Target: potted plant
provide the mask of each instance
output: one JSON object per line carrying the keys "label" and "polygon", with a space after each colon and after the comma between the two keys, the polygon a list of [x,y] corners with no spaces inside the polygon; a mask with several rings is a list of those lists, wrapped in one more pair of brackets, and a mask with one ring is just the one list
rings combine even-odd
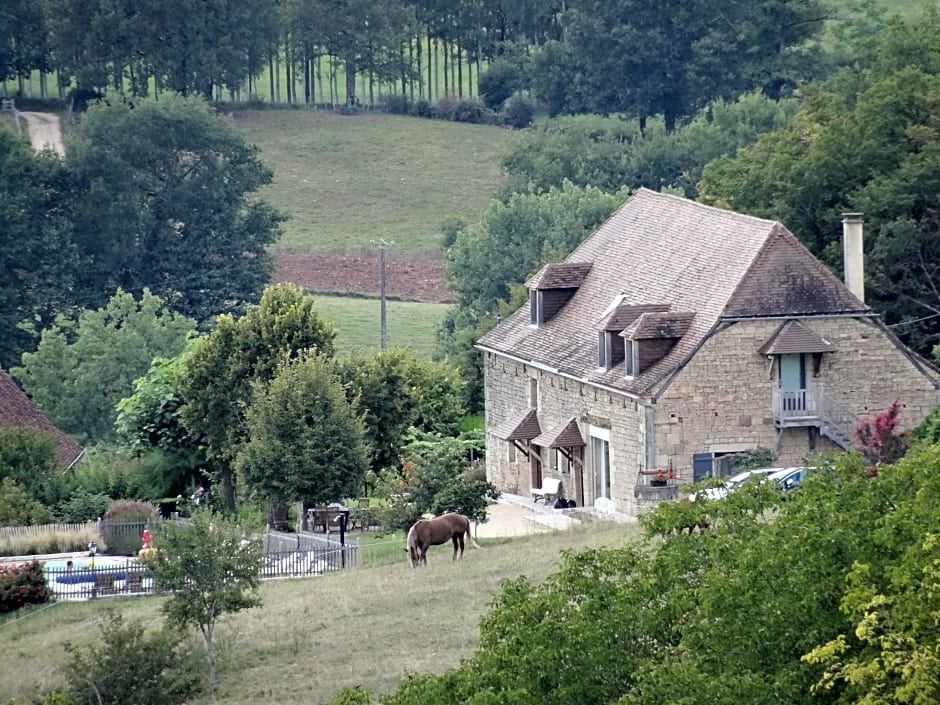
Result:
{"label": "potted plant", "polygon": [[659,487],[666,486],[669,479],[672,479],[673,476],[671,471],[668,472],[661,468],[657,468],[655,474],[650,482],[651,486]]}

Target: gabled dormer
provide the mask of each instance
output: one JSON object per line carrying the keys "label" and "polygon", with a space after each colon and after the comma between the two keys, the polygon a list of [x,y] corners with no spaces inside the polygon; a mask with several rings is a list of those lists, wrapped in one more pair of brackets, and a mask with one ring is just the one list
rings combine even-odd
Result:
{"label": "gabled dormer", "polygon": [[643,312],[619,335],[624,339],[625,363],[625,377],[638,376],[664,358],[687,332],[695,316],[694,312]]}
{"label": "gabled dormer", "polygon": [[614,298],[602,315],[596,326],[598,337],[598,369],[607,370],[611,369],[624,360],[626,351],[625,339],[619,334],[644,313],[669,311],[669,304],[655,304],[633,305],[626,303],[625,296],[621,294]]}
{"label": "gabled dormer", "polygon": [[538,326],[550,321],[566,304],[578,289],[591,268],[591,263],[557,263],[546,265],[526,283],[529,291],[530,325]]}

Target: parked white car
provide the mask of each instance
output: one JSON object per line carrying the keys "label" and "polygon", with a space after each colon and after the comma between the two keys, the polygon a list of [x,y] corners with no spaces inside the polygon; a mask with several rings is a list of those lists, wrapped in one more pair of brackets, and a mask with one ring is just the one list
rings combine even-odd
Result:
{"label": "parked white car", "polygon": [[[779,473],[784,473],[794,468],[769,467],[765,468],[758,468],[743,471],[729,477],[722,486],[706,488],[700,492],[705,498],[713,500],[724,498],[731,491],[737,488],[747,480],[752,477],[770,477]],[[695,502],[699,493],[693,493],[689,495],[689,500]]]}

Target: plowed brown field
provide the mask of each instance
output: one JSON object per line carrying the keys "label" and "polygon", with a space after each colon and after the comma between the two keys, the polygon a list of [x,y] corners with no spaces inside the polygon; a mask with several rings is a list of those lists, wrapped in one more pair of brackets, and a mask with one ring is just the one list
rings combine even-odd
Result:
{"label": "plowed brown field", "polygon": [[[275,262],[274,283],[292,282],[312,293],[329,294],[352,294],[378,297],[381,289],[379,255],[349,256],[330,256],[283,252],[277,252]],[[386,295],[391,298],[422,303],[445,303],[453,301],[453,295],[443,286],[443,260],[428,258],[401,258],[386,256]]]}

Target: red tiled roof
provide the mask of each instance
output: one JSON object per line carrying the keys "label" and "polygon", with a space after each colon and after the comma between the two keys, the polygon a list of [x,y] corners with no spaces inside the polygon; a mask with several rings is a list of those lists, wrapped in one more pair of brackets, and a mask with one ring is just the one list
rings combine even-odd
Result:
{"label": "red tiled roof", "polygon": [[[566,259],[566,264],[591,265],[574,295],[551,320],[537,327],[530,326],[528,305],[520,308],[479,340],[479,347],[533,362],[588,381],[642,396],[654,396],[660,384],[691,355],[719,321],[725,318],[849,313],[870,314],[872,310],[853,296],[845,286],[779,223],[715,208],[675,196],[639,189]],[[607,370],[597,368],[597,324],[618,294],[631,306],[668,306],[670,311],[694,313],[682,337],[665,357],[636,377],[626,378],[623,362]]]}
{"label": "red tiled roof", "polygon": [[70,468],[81,456],[84,451],[81,445],[52,424],[18,386],[6,371],[0,369],[0,425],[14,428],[36,430],[51,434],[56,439],[56,458],[59,465],[64,469]]}

